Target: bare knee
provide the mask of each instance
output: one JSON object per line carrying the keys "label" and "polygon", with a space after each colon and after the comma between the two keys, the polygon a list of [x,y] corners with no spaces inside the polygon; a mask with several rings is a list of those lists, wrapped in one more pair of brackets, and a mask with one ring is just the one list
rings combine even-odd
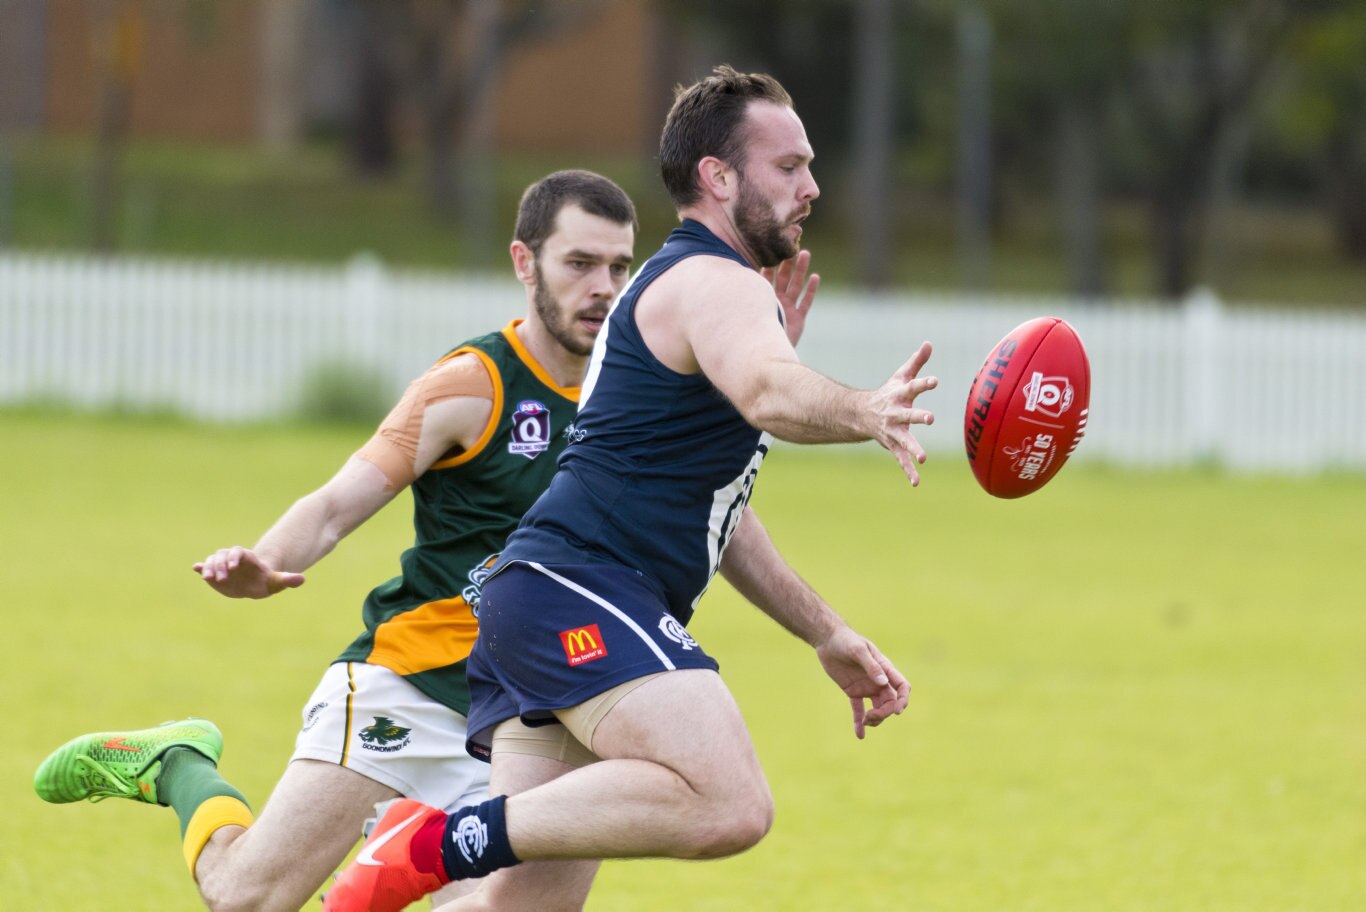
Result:
{"label": "bare knee", "polygon": [[268,908],[269,890],[258,882],[246,883],[237,882],[228,884],[211,881],[200,885],[201,896],[207,908],[213,912],[259,912]]}
{"label": "bare knee", "polygon": [[199,885],[200,894],[207,908],[212,912],[284,912],[295,909],[305,900],[283,895],[281,885],[266,877],[205,878]]}
{"label": "bare knee", "polygon": [[772,796],[765,783],[760,782],[741,796],[730,795],[723,800],[709,803],[695,835],[696,839],[685,856],[700,859],[720,858],[741,853],[758,844],[771,829],[774,817],[774,806]]}

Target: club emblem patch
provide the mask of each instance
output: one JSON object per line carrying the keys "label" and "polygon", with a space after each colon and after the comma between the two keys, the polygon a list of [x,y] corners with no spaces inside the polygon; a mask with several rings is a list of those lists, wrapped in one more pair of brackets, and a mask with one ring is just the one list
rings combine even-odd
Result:
{"label": "club emblem patch", "polygon": [[373,724],[362,729],[357,733],[362,743],[362,748],[383,753],[395,752],[408,745],[411,740],[410,733],[411,729],[397,725],[392,719],[382,716],[376,716]]}
{"label": "club emblem patch", "polygon": [[603,638],[597,624],[591,624],[586,626],[564,631],[559,634],[570,666],[575,666],[607,656],[607,652]]}
{"label": "club emblem patch", "polygon": [[679,645],[686,651],[690,651],[699,645],[679,621],[671,615],[665,614],[658,625],[662,634]]}
{"label": "club emblem patch", "polygon": [[549,410],[543,403],[533,400],[525,400],[520,402],[511,417],[512,427],[512,439],[508,445],[508,453],[522,455],[529,459],[534,459],[547,450],[550,442],[551,423]]}

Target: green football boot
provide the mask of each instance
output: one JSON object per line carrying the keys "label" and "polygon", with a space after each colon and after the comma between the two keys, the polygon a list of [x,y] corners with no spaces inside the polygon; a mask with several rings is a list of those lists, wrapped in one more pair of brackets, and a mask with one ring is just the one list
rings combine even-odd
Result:
{"label": "green football boot", "polygon": [[77,737],[50,754],[39,767],[34,778],[34,789],[43,800],[53,803],[67,803],[86,799],[96,802],[111,797],[119,797],[157,804],[156,778],[161,772],[161,758],[171,748],[184,747],[197,751],[216,765],[221,755],[223,745],[221,733],[211,721],[187,719],[144,730],[89,734]]}

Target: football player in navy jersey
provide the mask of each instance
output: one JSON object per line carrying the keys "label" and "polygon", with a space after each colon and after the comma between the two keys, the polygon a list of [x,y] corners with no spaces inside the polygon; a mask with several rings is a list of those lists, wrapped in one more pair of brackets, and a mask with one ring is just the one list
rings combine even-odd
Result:
{"label": "football player in navy jersey", "polygon": [[772,437],[803,443],[876,440],[895,456],[913,485],[926,455],[912,430],[934,420],[915,400],[938,382],[919,375],[931,352],[927,342],[877,390],[851,389],[800,364],[780,316],[785,310],[762,271],[794,257],[818,188],[811,171],[813,152],[787,92],[770,76],[722,68],[678,94],[664,126],[660,151],[663,177],[682,222],[620,295],[597,338],[571,435],[549,487],[509,539],[483,589],[477,641],[470,658],[469,752],[492,758],[497,797],[449,814],[408,799],[394,804],[381,818],[364,849],[325,897],[330,910],[396,910],[450,881],[488,876],[483,889],[442,909],[578,909],[584,898],[537,874],[553,869],[519,861],[657,856],[700,859],[736,854],[756,844],[771,826],[774,802],[741,715],[711,659],[685,626],[716,571],[790,633],[804,639],[850,704],[856,737],[906,708],[910,685],[892,663],[842,619],[783,559],[747,502]]}

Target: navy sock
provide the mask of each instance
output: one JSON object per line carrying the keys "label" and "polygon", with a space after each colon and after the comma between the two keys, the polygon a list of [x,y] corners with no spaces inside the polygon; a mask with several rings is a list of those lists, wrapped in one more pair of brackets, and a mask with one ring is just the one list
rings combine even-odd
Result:
{"label": "navy sock", "polygon": [[483,877],[496,870],[516,864],[520,861],[513,852],[508,839],[505,815],[506,796],[499,796],[475,806],[461,808],[447,817],[442,845],[442,860],[450,880],[458,880]]}

